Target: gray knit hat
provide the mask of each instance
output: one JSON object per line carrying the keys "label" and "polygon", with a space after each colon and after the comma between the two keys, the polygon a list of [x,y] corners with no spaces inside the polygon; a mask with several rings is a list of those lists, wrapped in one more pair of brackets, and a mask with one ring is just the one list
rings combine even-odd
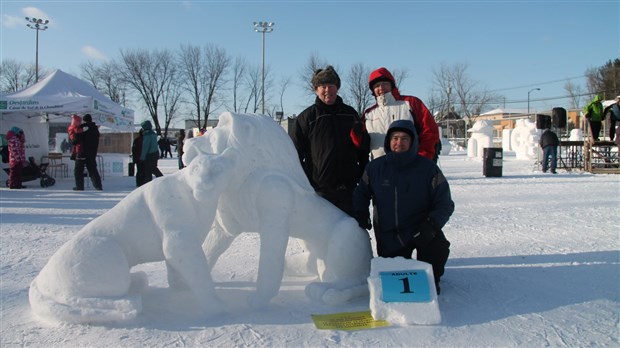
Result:
{"label": "gray knit hat", "polygon": [[320,69],[316,70],[312,78],[312,85],[315,90],[319,85],[330,84],[335,84],[339,89],[341,85],[341,81],[338,75],[332,66],[328,65],[325,69]]}

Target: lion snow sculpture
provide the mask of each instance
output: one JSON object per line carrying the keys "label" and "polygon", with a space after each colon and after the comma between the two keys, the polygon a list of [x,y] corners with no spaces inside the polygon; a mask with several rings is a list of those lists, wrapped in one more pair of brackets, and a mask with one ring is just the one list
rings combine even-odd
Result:
{"label": "lion snow sculpture", "polygon": [[29,298],[33,312],[42,318],[54,321],[77,323],[91,323],[120,322],[132,319],[141,311],[141,293],[148,284],[146,275],[140,272],[130,273],[131,266],[149,262],[165,261],[169,287],[192,291],[198,305],[205,311],[221,311],[215,294],[206,259],[201,246],[209,230],[195,228],[196,223],[214,217],[217,205],[217,195],[227,188],[227,177],[233,164],[228,155],[231,151],[218,155],[202,155],[195,158],[185,170],[158,179],[133,191],[110,210],[87,224],[55,253],[30,285]]}
{"label": "lion snow sculpture", "polygon": [[204,135],[187,141],[184,148],[184,163],[191,163],[205,154],[220,154],[233,148],[236,156],[235,167],[228,174],[231,188],[220,195],[214,224],[203,246],[209,264],[212,268],[218,259],[229,247],[235,238],[243,232],[257,232],[260,236],[260,253],[256,290],[249,300],[251,306],[258,307],[265,305],[279,292],[285,266],[285,254],[289,237],[300,239],[309,254],[310,269],[316,270],[319,279],[305,288],[307,297],[328,304],[338,304],[369,293],[366,280],[369,275],[372,253],[368,234],[358,226],[357,222],[327,201],[317,195],[304,174],[292,142],[282,127],[264,115],[223,113],[219,118],[218,126]]}

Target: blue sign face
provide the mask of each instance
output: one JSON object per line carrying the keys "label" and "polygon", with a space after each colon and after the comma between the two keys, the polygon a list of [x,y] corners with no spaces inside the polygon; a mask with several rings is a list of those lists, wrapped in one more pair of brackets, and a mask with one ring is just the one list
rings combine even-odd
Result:
{"label": "blue sign face", "polygon": [[402,271],[387,271],[379,273],[381,279],[383,295],[382,301],[386,302],[431,302],[429,283],[427,275],[424,270],[404,270]]}

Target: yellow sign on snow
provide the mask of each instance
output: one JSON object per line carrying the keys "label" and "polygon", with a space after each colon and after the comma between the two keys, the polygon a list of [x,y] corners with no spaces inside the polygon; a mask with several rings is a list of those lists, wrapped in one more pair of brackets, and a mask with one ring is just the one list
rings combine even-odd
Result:
{"label": "yellow sign on snow", "polygon": [[311,315],[312,318],[317,329],[330,330],[359,330],[376,328],[389,326],[390,322],[383,320],[375,320],[372,316],[370,311],[362,311],[360,312],[349,312],[320,315]]}

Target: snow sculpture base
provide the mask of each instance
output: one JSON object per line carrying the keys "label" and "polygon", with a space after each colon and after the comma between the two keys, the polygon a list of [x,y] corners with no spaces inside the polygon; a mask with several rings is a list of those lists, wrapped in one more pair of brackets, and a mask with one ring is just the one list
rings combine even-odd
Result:
{"label": "snow sculpture base", "polygon": [[[433,325],[441,323],[441,316],[438,304],[436,291],[434,285],[434,279],[431,265],[421,261],[406,259],[401,257],[393,258],[384,258],[378,257],[371,260],[371,272],[368,281],[370,292],[370,307],[372,315],[375,320],[385,320],[395,324],[410,325],[414,324]],[[404,292],[410,295],[412,300],[421,302],[384,302],[387,292],[395,289],[386,288],[382,281],[381,272],[391,272],[402,281],[405,289],[394,296],[400,296]],[[410,283],[411,279],[407,274],[414,270],[424,274],[428,283],[428,294],[422,293],[425,289],[416,292],[415,285]],[[426,295],[427,301],[423,300]]]}

